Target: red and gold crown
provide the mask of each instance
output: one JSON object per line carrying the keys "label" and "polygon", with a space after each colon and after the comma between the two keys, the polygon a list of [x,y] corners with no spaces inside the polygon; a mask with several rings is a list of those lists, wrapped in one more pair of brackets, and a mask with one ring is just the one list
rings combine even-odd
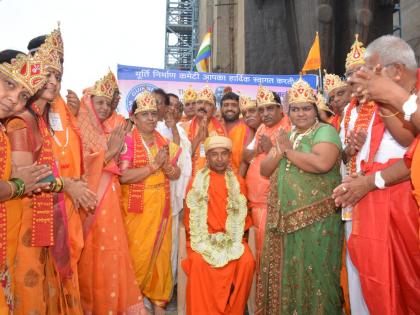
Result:
{"label": "red and gold crown", "polygon": [[242,96],[242,94],[239,98],[239,102],[240,110],[243,111],[250,108],[256,108],[256,102],[253,100],[248,96]]}
{"label": "red and gold crown", "polygon": [[105,97],[111,101],[113,98],[116,89],[118,89],[117,81],[114,75],[110,69],[108,73],[108,74],[96,82],[93,88],[89,90],[89,94],[97,96],[101,96]]}
{"label": "red and gold crown", "polygon": [[205,101],[215,105],[215,97],[213,92],[211,88],[207,85],[198,93],[196,101]]}
{"label": "red and gold crown", "polygon": [[351,49],[347,56],[345,65],[346,71],[351,67],[355,65],[361,65],[365,64],[364,58],[364,54],[366,49],[363,47],[363,43],[358,41],[358,34],[355,34],[355,40],[351,47]]}
{"label": "red and gold crown", "polygon": [[197,98],[197,92],[190,86],[184,91],[183,98],[184,103],[188,103],[195,102]]}
{"label": "red and gold crown", "polygon": [[42,59],[45,64],[46,68],[51,68],[59,72],[60,73],[62,73],[62,66],[59,53],[54,48],[51,44],[50,42],[46,41],[38,48],[33,57],[35,59]]}
{"label": "red and gold crown", "polygon": [[329,95],[329,93],[337,88],[344,87],[348,86],[347,85],[347,83],[341,79],[338,75],[334,74],[328,74],[324,68],[324,75],[323,83],[324,93],[325,91],[326,95]]}
{"label": "red and gold crown", "polygon": [[60,23],[58,23],[58,28],[56,29],[47,36],[45,40],[45,43],[49,43],[54,51],[55,51],[61,56],[65,55],[64,54],[64,46],[61,34],[60,25]]}
{"label": "red and gold crown", "polygon": [[288,102],[289,104],[298,103],[312,103],[316,104],[316,100],[313,89],[311,88],[309,84],[300,77],[292,86],[288,91]]}
{"label": "red and gold crown", "polygon": [[156,99],[154,95],[150,92],[147,90],[145,90],[142,92],[137,96],[135,101],[137,106],[135,111],[134,114],[136,114],[140,112],[149,111],[157,111]]}
{"label": "red and gold crown", "polygon": [[47,78],[47,73],[46,69],[45,62],[40,56],[35,56],[33,57],[28,55],[20,54],[16,56],[16,58],[12,59],[10,63],[5,62],[0,65],[0,72],[14,80],[19,83],[28,90],[31,95],[34,95],[37,91],[43,87],[46,82]]}
{"label": "red and gold crown", "polygon": [[318,109],[319,110],[326,111],[331,113],[334,114],[334,112],[330,109],[326,103],[326,101],[324,97],[321,93],[318,93],[316,96],[316,105]]}
{"label": "red and gold crown", "polygon": [[271,91],[267,88],[260,85],[258,89],[256,99],[256,103],[257,107],[261,107],[263,106],[276,104],[274,105],[280,105],[276,100],[274,96],[272,91]]}

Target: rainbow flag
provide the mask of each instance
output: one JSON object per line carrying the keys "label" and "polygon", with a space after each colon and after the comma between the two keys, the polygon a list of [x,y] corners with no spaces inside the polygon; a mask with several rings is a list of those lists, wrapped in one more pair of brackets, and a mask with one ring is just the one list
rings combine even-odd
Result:
{"label": "rainbow flag", "polygon": [[208,60],[211,56],[211,33],[210,31],[205,34],[205,35],[201,44],[199,50],[195,59],[195,63],[194,70],[198,72],[208,72],[209,70]]}

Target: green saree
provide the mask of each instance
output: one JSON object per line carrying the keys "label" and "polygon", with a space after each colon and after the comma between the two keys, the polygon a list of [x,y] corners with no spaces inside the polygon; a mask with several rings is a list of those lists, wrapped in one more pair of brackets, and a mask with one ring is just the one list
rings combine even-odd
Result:
{"label": "green saree", "polygon": [[[268,203],[268,210],[265,236],[261,261],[260,275],[257,281],[257,309],[256,314],[283,314],[304,315],[325,314],[332,315],[341,313],[341,300],[340,277],[342,241],[342,228],[341,217],[331,197],[333,189],[340,184],[339,159],[329,172],[321,174],[306,173],[283,158],[280,163],[278,168],[271,178],[272,185]],[[312,131],[303,137],[295,149],[302,152],[311,152],[313,146],[318,143],[325,142],[333,143],[341,150],[341,144],[338,134],[332,126],[325,124],[320,124]]]}

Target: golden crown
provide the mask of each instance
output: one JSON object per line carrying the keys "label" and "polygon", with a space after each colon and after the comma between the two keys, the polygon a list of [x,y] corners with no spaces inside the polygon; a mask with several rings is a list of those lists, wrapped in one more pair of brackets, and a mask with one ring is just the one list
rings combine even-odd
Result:
{"label": "golden crown", "polygon": [[321,93],[318,93],[316,96],[316,105],[319,111],[320,110],[327,111],[333,114],[335,114],[331,110],[326,103],[326,101],[324,97]]}
{"label": "golden crown", "polygon": [[60,23],[58,23],[58,28],[56,29],[47,36],[45,40],[45,43],[49,43],[51,45],[52,49],[56,51],[59,55],[63,56],[64,54],[64,46],[61,34],[60,25]]}
{"label": "golden crown", "polygon": [[110,69],[108,73],[108,74],[104,76],[104,77],[97,81],[92,89],[90,89],[89,93],[96,96],[101,96],[105,97],[110,100],[112,100],[116,89],[118,89],[117,81],[114,75]]}
{"label": "golden crown", "polygon": [[256,99],[256,103],[257,107],[261,107],[262,106],[276,104],[276,105],[280,105],[275,99],[275,98],[272,91],[271,91],[267,88],[260,85],[258,89]]}
{"label": "golden crown", "polygon": [[149,111],[157,111],[156,99],[155,98],[152,93],[147,90],[145,90],[142,92],[137,96],[135,101],[137,106],[135,111],[134,114],[136,114],[140,112]]}
{"label": "golden crown", "polygon": [[183,98],[184,103],[186,103],[195,102],[197,98],[197,92],[190,86],[184,91]]}
{"label": "golden crown", "polygon": [[44,62],[46,67],[51,68],[59,72],[60,73],[62,73],[62,66],[59,53],[53,47],[50,42],[46,41],[41,45],[35,53],[34,56],[35,59],[42,59]]}
{"label": "golden crown", "polygon": [[256,102],[252,100],[249,96],[242,96],[242,94],[239,98],[239,102],[240,110],[243,111],[250,108],[256,108]]}
{"label": "golden crown", "polygon": [[43,87],[46,82],[47,73],[45,64],[45,60],[36,55],[34,57],[27,55],[22,54],[18,54],[16,58],[12,59],[10,63],[5,62],[0,65],[0,72],[14,80],[19,83],[28,90],[31,95],[34,95],[37,91]]}
{"label": "golden crown", "polygon": [[316,103],[316,100],[313,89],[311,88],[309,84],[300,77],[292,86],[288,91],[288,102],[289,104],[296,103]]}
{"label": "golden crown", "polygon": [[215,103],[215,97],[213,92],[211,88],[207,85],[198,93],[196,101],[206,101],[214,105]]}
{"label": "golden crown", "polygon": [[323,85],[324,91],[328,96],[330,92],[337,88],[343,87],[347,86],[347,83],[341,79],[338,75],[334,74],[328,74],[324,68],[324,73],[325,75],[323,81]]}
{"label": "golden crown", "polygon": [[351,47],[351,49],[347,56],[345,65],[346,71],[352,66],[355,65],[361,65],[365,64],[364,58],[364,54],[366,49],[363,47],[363,43],[358,41],[359,34],[355,34],[355,40]]}

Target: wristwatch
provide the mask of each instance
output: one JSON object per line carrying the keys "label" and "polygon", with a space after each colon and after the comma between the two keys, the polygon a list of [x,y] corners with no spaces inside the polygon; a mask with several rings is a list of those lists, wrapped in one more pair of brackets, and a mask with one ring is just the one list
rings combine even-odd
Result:
{"label": "wristwatch", "polygon": [[375,173],[375,177],[374,182],[375,186],[379,189],[383,189],[386,188],[385,185],[386,184],[385,181],[381,175],[381,173],[382,172],[378,171]]}
{"label": "wristwatch", "polygon": [[406,121],[410,121],[412,114],[416,112],[417,110],[417,105],[416,101],[417,99],[417,95],[413,94],[412,96],[411,94],[407,101],[403,104],[402,108],[404,113],[404,118]]}

